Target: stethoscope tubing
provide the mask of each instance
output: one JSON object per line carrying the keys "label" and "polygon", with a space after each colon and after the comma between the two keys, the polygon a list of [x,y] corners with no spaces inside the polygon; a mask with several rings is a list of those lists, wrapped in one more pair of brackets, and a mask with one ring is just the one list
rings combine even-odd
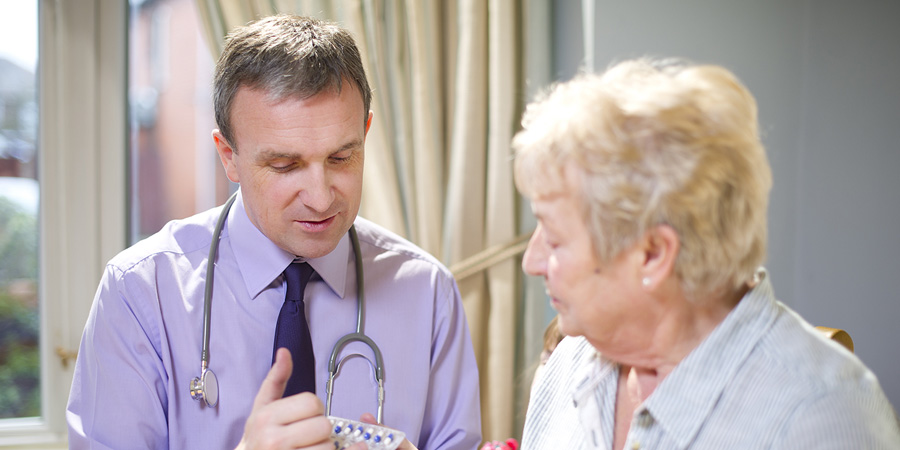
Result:
{"label": "stethoscope tubing", "polygon": [[[338,368],[337,356],[347,343],[355,341],[364,342],[375,354],[375,374],[378,387],[377,422],[382,423],[384,395],[384,367],[382,354],[376,343],[364,333],[365,313],[365,299],[364,276],[360,245],[355,226],[351,225],[349,231],[352,247],[355,254],[355,269],[357,277],[357,321],[356,332],[341,337],[332,349],[329,361],[329,376],[326,385],[326,415],[330,415],[334,382]],[[213,371],[209,367],[209,350],[212,294],[215,264],[221,232],[230,210],[239,192],[234,192],[225,203],[216,223],[211,241],[207,264],[204,294],[204,312],[202,332],[201,361],[201,377],[191,380],[191,397],[197,400],[205,401],[208,406],[215,407],[218,399],[218,381]],[[207,384],[212,384],[212,389],[216,392],[207,392]]]}
{"label": "stethoscope tubing", "polygon": [[201,353],[201,370],[205,370],[208,366],[209,356],[210,325],[211,319],[211,306],[214,272],[214,268],[217,255],[218,243],[228,212],[236,199],[238,193],[236,192],[229,197],[224,205],[223,210],[218,219],[214,231],[208,257],[204,295],[204,315],[202,331],[203,339]]}

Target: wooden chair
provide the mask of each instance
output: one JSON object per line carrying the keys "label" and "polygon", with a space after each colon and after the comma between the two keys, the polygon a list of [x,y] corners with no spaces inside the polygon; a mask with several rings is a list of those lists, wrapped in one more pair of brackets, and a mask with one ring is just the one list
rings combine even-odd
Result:
{"label": "wooden chair", "polygon": [[854,346],[853,341],[849,334],[845,330],[821,326],[816,326],[816,329],[822,333],[826,337],[835,341],[839,343],[845,347],[852,352],[854,351]]}

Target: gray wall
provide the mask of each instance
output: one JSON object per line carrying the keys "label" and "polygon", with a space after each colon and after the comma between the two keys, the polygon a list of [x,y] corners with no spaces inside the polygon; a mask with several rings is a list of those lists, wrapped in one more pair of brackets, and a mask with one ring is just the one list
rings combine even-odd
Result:
{"label": "gray wall", "polygon": [[[758,98],[760,121],[774,177],[769,216],[769,255],[767,264],[777,296],[814,324],[846,329],[855,341],[857,355],[875,372],[895,408],[900,408],[900,283],[900,124],[900,3],[896,0],[683,0],[675,3],[667,0],[595,0],[594,63],[599,70],[618,60],[640,56],[674,56],[723,65],[737,74]],[[574,0],[553,1],[553,67],[556,80],[567,80],[583,68],[582,2]]]}

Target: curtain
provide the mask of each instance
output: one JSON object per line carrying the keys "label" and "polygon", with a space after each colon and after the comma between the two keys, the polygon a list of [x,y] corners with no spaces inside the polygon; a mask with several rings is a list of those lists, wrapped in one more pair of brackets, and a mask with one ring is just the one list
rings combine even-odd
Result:
{"label": "curtain", "polygon": [[[510,142],[518,126],[526,88],[523,19],[529,0],[397,0],[350,0],[337,2],[320,0],[197,0],[197,8],[214,58],[219,55],[224,35],[233,27],[275,12],[296,13],[335,21],[354,33],[373,91],[374,122],[368,136],[361,215],[413,241],[448,265],[457,277],[479,367],[484,440],[497,440],[520,436],[525,403],[521,398],[531,380],[526,368],[537,358],[542,328],[522,330],[523,317],[539,318],[522,303],[523,287],[519,256],[525,247],[529,233],[521,234],[520,201],[513,185]],[[530,343],[524,351],[521,343]]]}

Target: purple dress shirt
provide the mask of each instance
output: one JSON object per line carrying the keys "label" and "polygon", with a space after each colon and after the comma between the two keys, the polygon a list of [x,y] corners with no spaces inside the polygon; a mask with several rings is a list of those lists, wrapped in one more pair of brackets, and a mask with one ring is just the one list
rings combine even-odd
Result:
{"label": "purple dress shirt", "polygon": [[[218,252],[211,310],[209,365],[219,379],[219,403],[214,409],[190,398],[189,381],[199,375],[206,263],[213,227],[222,207],[167,224],[161,231],[115,256],[106,267],[84,330],[67,409],[70,448],[137,448],[230,449],[238,445],[255,396],[270,367],[275,325],[285,292],[281,273],[295,256],[277,247],[249,221],[239,193],[223,229]],[[449,271],[434,258],[407,241],[362,218],[355,221],[361,247],[366,291],[365,333],[378,344],[385,361],[384,424],[402,431],[420,449],[474,449],[481,441],[478,376],[470,337],[458,289]],[[331,254],[308,261],[316,270],[305,295],[316,361],[317,394],[324,401],[331,348],[341,336],[355,331],[357,312],[354,254],[348,235]],[[369,360],[375,359],[367,346],[354,341],[341,351],[343,362],[335,382],[332,415],[358,420],[363,412],[376,412],[377,387]]]}

